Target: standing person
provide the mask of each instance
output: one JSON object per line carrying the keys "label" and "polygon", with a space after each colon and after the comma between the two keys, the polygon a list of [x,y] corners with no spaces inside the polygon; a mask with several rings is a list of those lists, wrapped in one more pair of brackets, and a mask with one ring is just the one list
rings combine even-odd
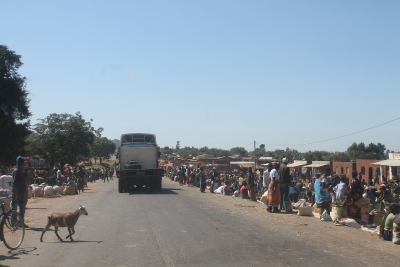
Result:
{"label": "standing person", "polygon": [[354,219],[359,223],[361,223],[361,202],[363,191],[364,191],[360,181],[357,178],[358,174],[357,170],[352,172],[352,177],[353,179],[350,184],[350,191],[347,195],[346,203],[347,205],[347,211],[348,217]]}
{"label": "standing person", "polygon": [[[17,210],[17,206],[19,206],[19,211],[21,215],[21,217],[24,217],[25,212],[26,198],[26,186],[24,173],[22,168],[24,163],[24,159],[22,156],[18,156],[16,160],[17,166],[14,170],[12,176],[12,210],[16,211]],[[27,226],[25,225],[25,227],[29,227]]]}
{"label": "standing person", "polygon": [[316,179],[314,186],[315,190],[315,202],[318,209],[320,209],[319,213],[321,217],[325,209],[329,215],[330,211],[331,213],[331,201],[332,201],[330,193],[330,181],[328,177],[329,176],[330,176],[332,171],[330,167],[327,167],[324,172],[325,173],[319,177],[321,178]]}
{"label": "standing person", "polygon": [[61,167],[60,165],[59,168],[58,168],[56,173],[56,177],[59,182],[64,182],[62,180],[62,176]]}
{"label": "standing person", "polygon": [[267,198],[268,202],[268,206],[267,211],[270,212],[279,212],[278,206],[279,206],[281,202],[280,183],[279,174],[277,170],[278,166],[279,165],[275,165],[273,169],[270,172],[270,180],[268,190]]}
{"label": "standing person", "polygon": [[203,167],[200,167],[199,170],[198,177],[199,175],[200,185],[200,191],[203,193],[205,193],[206,185],[206,178],[205,176]]}
{"label": "standing person", "polygon": [[373,182],[374,184],[373,185],[377,183],[379,183],[379,177],[378,168],[377,168],[374,174],[373,178],[374,178]]}
{"label": "standing person", "polygon": [[288,168],[286,164],[288,163],[288,162],[287,158],[283,158],[282,163],[284,164],[281,164],[278,171],[280,179],[280,184],[281,200],[281,204],[280,206],[282,211],[284,208],[284,204],[283,206],[284,201],[288,201],[289,191],[289,189],[291,182],[290,168]]}
{"label": "standing person", "polygon": [[215,167],[213,167],[213,172],[211,176],[210,192],[213,193],[214,193],[214,185],[216,182],[219,175],[219,173],[217,171]]}
{"label": "standing person", "polygon": [[269,184],[270,180],[270,171],[271,171],[273,167],[271,163],[268,163],[264,171],[263,176],[263,188],[265,193],[268,189]]}
{"label": "standing person", "polygon": [[181,166],[181,167],[178,171],[178,177],[180,186],[183,186],[184,184],[184,180],[185,170],[183,166]]}
{"label": "standing person", "polygon": [[255,183],[255,179],[254,174],[251,167],[249,167],[248,169],[247,184],[248,182],[249,197],[250,197],[252,201],[256,201],[255,188],[256,187]]}
{"label": "standing person", "polygon": [[345,201],[348,190],[348,186],[346,183],[346,179],[345,177],[341,177],[340,179],[340,183],[336,185],[333,189],[333,190],[335,193],[336,200]]}
{"label": "standing person", "polygon": [[113,172],[114,172],[112,167],[110,167],[109,172],[110,181],[111,180],[113,180]]}
{"label": "standing person", "polygon": [[95,172],[94,168],[91,168],[90,171],[90,182],[95,182],[96,181],[95,176]]}
{"label": "standing person", "polygon": [[82,166],[79,166],[79,170],[76,174],[77,180],[77,186],[78,192],[80,191],[84,192],[84,183],[85,173]]}

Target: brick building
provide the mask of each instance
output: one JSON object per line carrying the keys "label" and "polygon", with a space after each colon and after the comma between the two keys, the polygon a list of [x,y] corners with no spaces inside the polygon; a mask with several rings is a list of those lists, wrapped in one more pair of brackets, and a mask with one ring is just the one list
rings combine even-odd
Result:
{"label": "brick building", "polygon": [[351,178],[351,174],[355,169],[356,171],[356,162],[333,162],[332,165],[332,171],[336,174],[342,177]]}
{"label": "brick building", "polygon": [[[359,159],[357,160],[356,161],[356,170],[359,174],[361,173],[363,180],[364,178],[367,183],[369,180],[373,180],[375,171],[378,169],[378,173],[379,171],[380,173],[379,166],[373,165],[371,164],[377,162],[380,160],[365,160]],[[386,178],[387,176],[387,172],[386,168],[382,168],[383,174]],[[351,177],[351,172],[350,174],[350,179]]]}

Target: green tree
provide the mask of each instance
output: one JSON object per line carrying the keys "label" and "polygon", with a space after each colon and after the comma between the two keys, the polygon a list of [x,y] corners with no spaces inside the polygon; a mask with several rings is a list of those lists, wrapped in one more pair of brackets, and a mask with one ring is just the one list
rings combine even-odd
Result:
{"label": "green tree", "polygon": [[29,111],[29,105],[28,92],[26,89],[26,78],[19,75],[18,70],[23,64],[20,60],[21,56],[20,55],[16,55],[14,51],[9,50],[7,46],[0,45],[0,145],[1,149],[0,158],[0,165],[8,165],[15,164],[15,158],[19,155],[24,155],[25,140],[30,135],[29,125],[29,121],[21,122],[16,121],[28,120],[31,115]]}
{"label": "green tree", "polygon": [[165,154],[172,154],[173,153],[173,149],[167,146],[165,146],[165,147],[161,149],[161,152]]}
{"label": "green tree", "polygon": [[350,159],[349,155],[345,152],[338,152],[331,154],[328,158],[328,160],[338,162],[349,162],[350,160]]}
{"label": "green tree", "polygon": [[386,149],[385,145],[384,145],[380,143],[377,144],[371,143],[367,146],[362,142],[358,144],[355,142],[350,146],[348,147],[347,152],[351,160],[362,159],[375,159],[379,160],[381,159],[385,159],[386,157],[385,151]]}
{"label": "green tree", "polygon": [[257,152],[261,155],[259,156],[263,156],[264,155],[266,151],[265,148],[265,144],[260,144],[259,148],[259,152]]}
{"label": "green tree", "polygon": [[109,159],[111,154],[113,154],[116,148],[116,147],[115,143],[111,140],[105,137],[99,137],[101,138],[96,138],[91,147],[91,153],[94,157],[99,158],[101,165],[103,159]]}
{"label": "green tree", "polygon": [[304,153],[303,152],[303,157],[305,160],[314,161],[328,161],[330,156],[333,153],[326,151],[309,151]]}
{"label": "green tree", "polygon": [[384,144],[378,143],[379,144],[370,143],[366,148],[366,152],[368,153],[372,153],[375,159],[380,160],[382,160],[386,158],[385,152],[386,148]]}
{"label": "green tree", "polygon": [[248,151],[245,148],[241,147],[233,147],[235,148],[231,148],[230,151],[231,155],[237,155],[237,154],[241,156],[245,156],[248,155]]}
{"label": "green tree", "polygon": [[84,159],[87,159],[91,154],[91,148],[96,136],[100,137],[102,128],[97,129],[97,130],[92,127],[91,122],[86,121],[78,111],[75,115],[65,114],[51,114],[44,119],[39,119],[40,123],[35,124],[33,128],[34,132],[30,138],[31,141],[29,147],[31,152],[42,157],[47,164],[51,167],[56,163],[62,165],[67,164],[74,165]]}

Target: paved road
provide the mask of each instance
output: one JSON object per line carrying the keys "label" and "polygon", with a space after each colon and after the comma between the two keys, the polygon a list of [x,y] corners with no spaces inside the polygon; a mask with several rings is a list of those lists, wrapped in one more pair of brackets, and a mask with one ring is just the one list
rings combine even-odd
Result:
{"label": "paved road", "polygon": [[[117,194],[117,179],[107,183],[98,182],[89,185],[91,190],[79,195],[45,200],[29,204],[28,222],[31,227],[21,248],[17,251],[10,252],[0,244],[0,264],[6,266],[174,266],[266,266],[270,264],[277,266],[397,266],[400,258],[397,253],[399,248],[387,242],[379,241],[377,237],[363,231],[346,227],[337,227],[330,223],[321,222],[315,218],[301,217],[291,214],[269,214],[261,204],[245,200],[207,193],[202,195],[196,188],[181,187],[176,183],[164,178],[162,191],[157,193],[145,190],[135,191],[130,194]],[[80,218],[76,226],[75,242],[59,242],[52,230],[46,232],[43,243],[39,242],[41,231],[45,224],[45,214],[56,211],[63,212],[75,210],[80,205],[86,206],[89,215]],[[62,227],[60,237],[66,237],[67,231]]]}

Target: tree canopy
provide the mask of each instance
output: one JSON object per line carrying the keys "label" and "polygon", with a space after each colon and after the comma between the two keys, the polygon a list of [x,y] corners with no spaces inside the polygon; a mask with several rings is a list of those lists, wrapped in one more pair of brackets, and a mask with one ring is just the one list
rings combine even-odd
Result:
{"label": "tree canopy", "polygon": [[32,154],[40,155],[51,168],[55,164],[59,164],[62,166],[67,163],[73,165],[87,158],[91,155],[91,148],[96,136],[100,137],[102,128],[97,129],[97,130],[92,127],[91,122],[86,121],[78,111],[75,115],[65,114],[51,114],[44,119],[39,119],[40,123],[35,124],[33,128],[34,132],[30,137],[30,142],[29,147]]}
{"label": "tree canopy", "polygon": [[167,154],[177,153],[183,156],[196,156],[202,154],[209,154],[217,157],[238,155],[243,156],[251,155],[257,157],[267,156],[268,157],[272,157],[279,161],[286,157],[289,161],[296,160],[321,161],[325,161],[348,162],[357,159],[376,159],[378,160],[387,158],[387,153],[391,151],[386,151],[386,146],[380,143],[376,144],[372,143],[367,146],[363,143],[358,144],[354,142],[345,152],[314,151],[300,152],[295,149],[285,148],[287,149],[277,149],[273,151],[266,151],[266,146],[262,144],[253,151],[248,152],[244,147],[235,147],[228,150],[213,148],[208,148],[207,146],[199,148],[191,147],[185,147],[178,150],[171,148],[167,146],[161,149],[161,152]]}
{"label": "tree canopy", "polygon": [[248,152],[245,148],[241,147],[233,147],[235,148],[231,148],[230,151],[231,155],[236,155],[245,156],[249,153]]}
{"label": "tree canopy", "polygon": [[95,157],[95,158],[99,158],[101,164],[103,159],[107,159],[111,157],[109,156],[115,152],[116,147],[115,143],[111,140],[105,137],[99,137],[101,138],[96,138],[94,142],[91,147],[91,155]]}
{"label": "tree canopy", "polygon": [[347,150],[348,156],[349,154],[350,159],[354,160],[357,159],[374,159],[378,160],[385,159],[386,157],[385,153],[386,149],[385,145],[384,145],[380,143],[377,144],[371,143],[367,146],[362,142],[358,144],[355,141]]}
{"label": "tree canopy", "polygon": [[0,165],[8,165],[15,164],[15,158],[19,155],[24,155],[25,139],[30,134],[29,127],[29,121],[19,122],[17,121],[27,120],[31,115],[29,108],[28,92],[26,89],[26,78],[21,76],[18,72],[18,70],[23,64],[20,60],[21,56],[14,53],[14,51],[9,50],[7,46],[0,45],[0,145],[1,149],[0,160]]}

